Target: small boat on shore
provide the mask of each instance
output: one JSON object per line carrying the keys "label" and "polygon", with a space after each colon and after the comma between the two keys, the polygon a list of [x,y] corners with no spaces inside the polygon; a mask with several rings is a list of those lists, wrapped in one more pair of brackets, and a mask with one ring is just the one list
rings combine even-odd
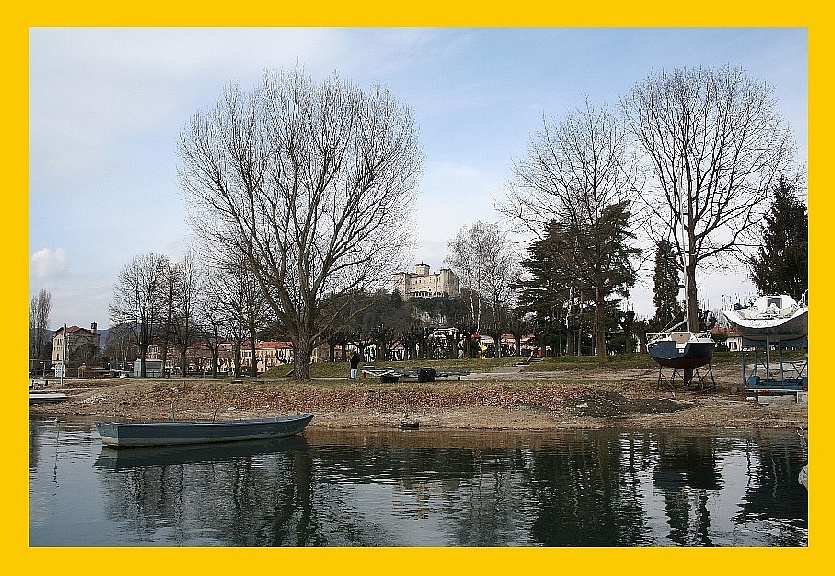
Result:
{"label": "small boat on shore", "polygon": [[36,404],[61,402],[66,400],[70,397],[66,393],[60,392],[47,392],[29,391],[29,405]]}
{"label": "small boat on shore", "polygon": [[697,333],[686,331],[667,331],[667,332],[647,334],[647,350],[655,361],[663,368],[682,369],[684,384],[689,385],[692,380],[694,370],[711,363],[715,344],[709,333]]}
{"label": "small boat on shore", "polygon": [[688,369],[698,368],[711,362],[713,352],[715,344],[709,333],[678,332],[675,331],[648,335],[647,349],[658,364],[665,367]]}
{"label": "small boat on shore", "polygon": [[759,297],[748,306],[736,304],[730,309],[722,310],[723,314],[731,325],[742,337],[744,341],[754,343],[798,345],[802,348],[807,340],[808,326],[808,304],[805,296],[798,302],[786,294],[781,295],[767,295]]}
{"label": "small boat on shore", "polygon": [[647,350],[659,366],[661,371],[665,368],[672,368],[674,376],[677,370],[682,369],[685,388],[691,384],[695,370],[703,366],[711,364],[715,343],[709,332],[694,332],[690,330],[691,324],[690,319],[697,317],[698,310],[691,306],[696,300],[689,300],[690,286],[687,272],[694,257],[692,245],[687,242],[687,228],[693,229],[692,214],[688,213],[686,223],[682,221],[681,258],[681,266],[684,271],[684,320],[678,324],[659,333],[647,333]]}
{"label": "small boat on shore", "polygon": [[278,438],[300,433],[313,418],[313,413],[269,418],[222,421],[175,421],[153,422],[97,422],[96,427],[105,445],[116,447],[133,447],[166,446]]}

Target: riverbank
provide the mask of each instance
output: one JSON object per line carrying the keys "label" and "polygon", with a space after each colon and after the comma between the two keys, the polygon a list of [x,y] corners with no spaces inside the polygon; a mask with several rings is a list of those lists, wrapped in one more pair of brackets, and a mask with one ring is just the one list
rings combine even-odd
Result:
{"label": "riverbank", "polygon": [[[225,380],[201,379],[141,379],[65,380],[61,390],[70,397],[62,403],[30,405],[30,415],[103,420],[149,420],[174,419],[240,419],[306,412],[315,413],[311,427],[335,428],[372,427],[399,427],[402,422],[416,423],[422,428],[498,429],[540,430],[574,428],[591,429],[613,427],[646,429],[674,427],[723,428],[808,428],[807,403],[796,403],[792,394],[763,405],[754,395],[739,390],[739,366],[714,367],[715,391],[683,390],[680,381],[675,387],[659,386],[657,368],[590,368],[527,372],[512,366],[495,368],[450,381],[381,383],[378,379],[321,378],[301,383],[286,378]],[[58,392],[54,383],[47,389]]]}

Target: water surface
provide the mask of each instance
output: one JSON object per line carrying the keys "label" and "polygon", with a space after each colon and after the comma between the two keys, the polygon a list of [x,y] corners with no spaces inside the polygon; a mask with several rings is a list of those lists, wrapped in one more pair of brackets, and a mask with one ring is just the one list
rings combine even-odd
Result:
{"label": "water surface", "polygon": [[556,432],[502,432],[365,430],[331,431],[308,428],[302,436],[265,442],[242,442],[198,447],[118,450],[104,447],[90,423],[32,419],[30,425],[30,546],[792,546],[808,546],[808,504],[806,491],[796,480],[807,455],[802,441],[793,431],[615,430]]}

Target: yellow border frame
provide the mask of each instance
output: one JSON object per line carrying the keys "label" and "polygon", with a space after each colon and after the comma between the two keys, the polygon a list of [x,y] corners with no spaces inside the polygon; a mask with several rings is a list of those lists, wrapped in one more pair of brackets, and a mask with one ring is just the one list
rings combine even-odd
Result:
{"label": "yellow border frame", "polygon": [[[370,576],[397,573],[514,573],[533,570],[561,572],[568,570],[621,573],[638,569],[642,575],[698,572],[799,573],[825,563],[826,547],[832,534],[830,496],[825,493],[829,469],[826,451],[830,434],[826,413],[831,395],[826,388],[825,328],[833,319],[825,309],[825,270],[818,247],[827,245],[823,232],[831,206],[825,174],[827,145],[833,127],[828,88],[832,52],[831,15],[819,2],[699,2],[672,7],[669,2],[624,3],[607,0],[590,4],[572,3],[567,8],[541,0],[494,5],[470,0],[454,3],[431,0],[407,5],[378,0],[355,3],[325,1],[287,5],[249,0],[237,3],[148,1],[136,6],[108,2],[60,3],[49,0],[7,12],[2,30],[5,76],[3,95],[7,128],[2,159],[3,173],[13,175],[5,190],[12,274],[2,303],[8,329],[1,331],[0,366],[10,366],[3,424],[6,439],[0,485],[8,511],[3,538],[4,557],[19,569],[68,575],[105,571],[128,575],[160,572],[210,573],[301,570],[307,572]],[[821,373],[821,382],[814,384],[809,419],[814,422],[810,433],[811,472],[809,548],[802,549],[548,549],[291,549],[271,550],[214,549],[28,548],[28,450],[23,438],[28,416],[21,407],[27,405],[23,395],[27,356],[24,326],[28,326],[28,28],[35,26],[114,26],[122,26],[704,26],[789,26],[809,29],[809,147],[810,265],[814,312],[810,326],[813,341],[822,345],[810,348],[812,379]]]}

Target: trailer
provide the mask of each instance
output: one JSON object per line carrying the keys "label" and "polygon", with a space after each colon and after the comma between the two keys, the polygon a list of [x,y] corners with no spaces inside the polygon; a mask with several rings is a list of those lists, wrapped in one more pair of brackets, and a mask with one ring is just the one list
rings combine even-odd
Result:
{"label": "trailer", "polygon": [[419,382],[433,382],[438,378],[443,378],[456,377],[459,381],[462,376],[470,375],[470,371],[462,370],[455,370],[439,369],[428,367],[406,368],[401,368],[365,366],[362,370],[364,376],[368,375],[379,378],[382,383],[392,383],[399,382],[401,378],[415,379]]}

